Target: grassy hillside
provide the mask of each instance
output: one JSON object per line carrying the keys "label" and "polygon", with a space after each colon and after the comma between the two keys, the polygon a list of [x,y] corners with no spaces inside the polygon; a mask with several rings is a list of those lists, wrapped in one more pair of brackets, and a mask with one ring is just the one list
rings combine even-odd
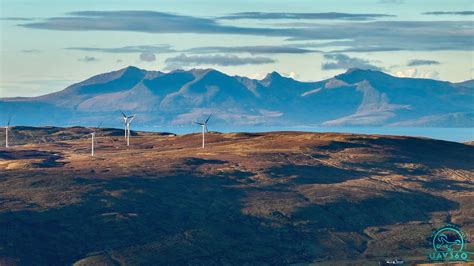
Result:
{"label": "grassy hillside", "polygon": [[[7,230],[0,230],[0,260],[26,265],[39,264],[115,265],[120,264],[144,265],[157,264],[283,264],[349,260],[376,261],[380,258],[401,257],[411,260],[423,260],[430,248],[427,240],[433,228],[448,222],[458,224],[467,232],[474,231],[474,146],[457,143],[418,138],[327,133],[282,132],[262,133],[207,134],[208,147],[200,149],[201,134],[193,134],[174,136],[139,132],[132,138],[130,147],[126,147],[120,130],[113,134],[106,129],[98,134],[95,158],[89,155],[90,138],[66,137],[0,150],[0,227]],[[63,136],[82,135],[76,128],[62,129]],[[31,137],[47,129],[29,128]]]}

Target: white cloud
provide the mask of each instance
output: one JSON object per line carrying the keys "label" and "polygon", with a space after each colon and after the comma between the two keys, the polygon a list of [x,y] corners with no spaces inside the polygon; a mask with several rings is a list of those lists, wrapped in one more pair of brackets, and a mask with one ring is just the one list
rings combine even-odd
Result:
{"label": "white cloud", "polygon": [[422,72],[420,71],[416,68],[410,68],[402,70],[401,70],[394,73],[395,76],[405,78],[420,78],[435,79],[439,79],[439,73],[436,71],[426,71]]}
{"label": "white cloud", "polygon": [[295,73],[297,72],[292,71],[289,73],[284,73],[284,76],[286,76],[293,79],[297,79],[299,78],[299,74]]}
{"label": "white cloud", "polygon": [[418,72],[416,68],[408,68],[410,69],[401,70],[394,73],[395,76],[404,78],[409,77],[407,78],[412,78],[416,76]]}

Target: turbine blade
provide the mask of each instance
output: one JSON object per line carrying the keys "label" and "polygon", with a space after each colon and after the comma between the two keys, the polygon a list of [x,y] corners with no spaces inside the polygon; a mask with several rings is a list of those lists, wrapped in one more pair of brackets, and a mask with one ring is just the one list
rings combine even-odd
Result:
{"label": "turbine blade", "polygon": [[205,124],[198,122],[194,122],[194,123],[202,126],[203,125]]}
{"label": "turbine blade", "polygon": [[120,110],[120,111],[124,118],[128,118],[127,117],[124,112]]}
{"label": "turbine blade", "polygon": [[7,127],[9,127],[11,122],[11,115],[8,120]]}
{"label": "turbine blade", "polygon": [[103,123],[103,122],[104,121],[100,122],[100,124],[95,128],[96,130],[100,128]]}
{"label": "turbine blade", "polygon": [[205,123],[206,125],[209,120],[212,114],[211,113],[205,121]]}
{"label": "turbine blade", "polygon": [[208,129],[207,125],[205,125],[205,131],[208,132],[209,132]]}
{"label": "turbine blade", "polygon": [[136,116],[135,114],[132,116],[127,117],[131,119],[128,121],[129,124],[133,121]]}

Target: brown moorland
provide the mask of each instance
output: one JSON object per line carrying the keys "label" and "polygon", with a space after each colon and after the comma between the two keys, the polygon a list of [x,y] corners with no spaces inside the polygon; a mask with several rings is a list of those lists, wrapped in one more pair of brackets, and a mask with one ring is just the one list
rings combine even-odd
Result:
{"label": "brown moorland", "polygon": [[200,149],[201,134],[178,135],[140,132],[133,132],[130,148],[125,145],[122,129],[100,129],[97,134],[96,157],[90,157],[90,128],[39,128],[15,127],[10,149],[0,148],[0,264],[11,265],[117,265],[196,264],[200,265],[243,264],[280,264],[332,262],[357,262],[365,264],[384,258],[401,257],[409,261],[423,261],[430,250],[428,239],[433,228],[449,223],[458,224],[468,233],[474,233],[474,146],[452,142],[422,138],[331,133],[279,132],[261,133],[208,133],[206,149]]}

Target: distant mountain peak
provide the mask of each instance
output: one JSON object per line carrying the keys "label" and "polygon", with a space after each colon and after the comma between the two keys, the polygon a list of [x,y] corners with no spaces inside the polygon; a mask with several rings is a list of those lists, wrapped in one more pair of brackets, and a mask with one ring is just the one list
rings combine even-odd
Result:
{"label": "distant mountain peak", "polygon": [[126,67],[120,70],[125,71],[146,71],[146,70],[138,68],[139,67],[134,66],[130,66],[132,65]]}
{"label": "distant mountain peak", "polygon": [[141,69],[137,67],[133,66],[128,66],[118,71],[122,73],[122,75],[129,74],[143,74],[149,71],[142,69]]}
{"label": "distant mountain peak", "polygon": [[270,73],[268,73],[265,77],[265,78],[260,81],[261,84],[267,87],[271,85],[272,83],[277,82],[284,80],[286,80],[289,78],[286,78],[279,74],[278,72],[274,71]]}
{"label": "distant mountain peak", "polygon": [[370,69],[365,69],[354,67],[352,68],[350,68],[344,73],[340,75],[346,74],[350,74],[359,72],[364,73],[384,73],[378,70]]}
{"label": "distant mountain peak", "polygon": [[376,82],[394,77],[381,71],[368,69],[354,68],[349,68],[346,72],[335,76],[336,79],[346,82],[350,84],[361,82],[365,80],[369,82]]}
{"label": "distant mountain peak", "polygon": [[275,71],[274,71],[270,73],[269,73],[265,76],[264,80],[273,79],[283,78],[283,76],[282,75]]}

